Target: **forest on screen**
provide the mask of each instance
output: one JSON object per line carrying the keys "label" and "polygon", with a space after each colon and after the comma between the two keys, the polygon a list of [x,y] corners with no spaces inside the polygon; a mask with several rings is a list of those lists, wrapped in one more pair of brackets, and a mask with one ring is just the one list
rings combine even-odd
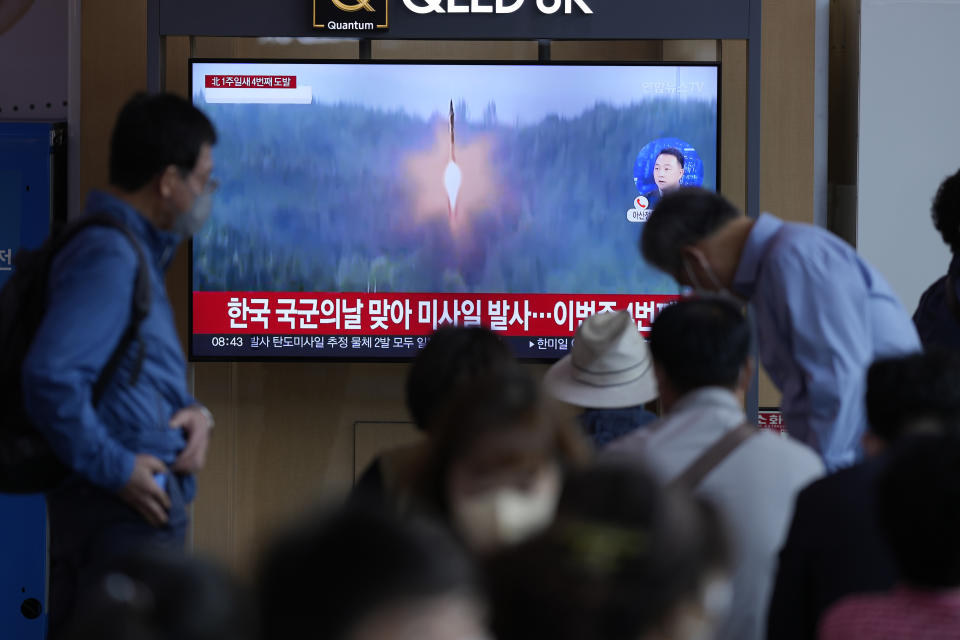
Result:
{"label": "forest on screen", "polygon": [[644,225],[627,222],[626,213],[637,195],[632,172],[637,153],[647,142],[666,135],[688,139],[706,162],[704,188],[715,188],[717,103],[653,98],[621,108],[599,103],[573,118],[552,115],[529,125],[499,121],[494,102],[478,107],[460,102],[455,105],[456,159],[463,181],[452,212],[443,174],[450,156],[448,103],[440,104],[431,119],[349,104],[273,105],[199,104],[218,127],[215,177],[220,181],[210,222],[193,240],[193,287],[205,291],[330,291],[580,293],[676,293],[676,283],[641,260],[636,246]]}

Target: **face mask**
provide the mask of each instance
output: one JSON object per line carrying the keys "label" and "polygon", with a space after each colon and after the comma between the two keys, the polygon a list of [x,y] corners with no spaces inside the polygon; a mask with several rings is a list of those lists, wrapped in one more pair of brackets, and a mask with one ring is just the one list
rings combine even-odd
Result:
{"label": "face mask", "polygon": [[701,604],[708,617],[712,620],[716,621],[724,619],[729,612],[733,601],[733,586],[731,580],[725,576],[714,576],[708,580],[702,589],[701,596]]}
{"label": "face mask", "polygon": [[691,640],[707,640],[714,637],[715,630],[726,618],[732,604],[733,594],[732,584],[729,579],[725,577],[716,576],[707,580],[701,588],[700,594],[696,601],[683,606],[678,617],[674,622],[675,626],[671,637],[683,638]]}
{"label": "face mask", "polygon": [[452,507],[452,515],[456,526],[471,548],[481,551],[489,551],[503,546],[515,544],[533,536],[549,526],[553,519],[560,493],[559,472],[555,467],[540,473],[533,486],[526,491],[511,487],[501,487],[457,500]]}
{"label": "face mask", "polygon": [[185,239],[191,236],[200,230],[204,225],[210,216],[212,209],[212,193],[205,191],[196,197],[191,208],[179,216],[175,221],[172,230]]}
{"label": "face mask", "polygon": [[701,263],[701,266],[706,274],[713,288],[707,289],[696,276],[694,269],[692,269],[686,257],[683,257],[682,263],[685,273],[694,290],[699,293],[714,293],[733,297],[729,290],[725,287],[722,284],[710,265],[704,259]]}

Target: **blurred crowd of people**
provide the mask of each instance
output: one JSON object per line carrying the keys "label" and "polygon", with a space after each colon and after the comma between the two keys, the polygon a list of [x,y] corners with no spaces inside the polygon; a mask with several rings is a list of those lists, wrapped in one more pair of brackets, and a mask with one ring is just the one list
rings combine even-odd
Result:
{"label": "blurred crowd of people", "polygon": [[[869,368],[866,403],[870,421],[866,460],[830,475],[814,451],[787,436],[751,428],[712,465],[691,477],[689,471],[717,441],[747,425],[742,396],[750,378],[750,329],[743,312],[727,299],[699,297],[672,304],[655,322],[649,345],[631,338],[613,372],[640,363],[645,382],[628,386],[660,388],[663,416],[596,449],[589,441],[599,417],[571,416],[551,393],[576,387],[578,372],[610,357],[573,350],[574,364],[558,362],[542,384],[512,357],[497,336],[484,328],[440,328],[408,370],[407,405],[426,437],[417,444],[385,452],[370,465],[345,504],[317,509],[277,536],[262,555],[253,585],[242,586],[223,570],[204,561],[153,548],[116,559],[84,595],[66,637],[81,640],[172,640],[316,638],[351,640],[616,639],[696,640],[712,638],[954,638],[960,629],[960,441],[955,431],[960,412],[960,357],[941,350],[881,360]],[[624,313],[590,317],[579,331],[609,337],[636,330]],[[600,381],[592,386],[601,397],[611,390]],[[577,344],[620,345],[615,338]],[[621,423],[620,407],[612,409],[613,423]]]}
{"label": "blurred crowd of people", "polygon": [[[855,640],[960,638],[960,356],[950,350],[960,339],[956,262],[924,296],[912,321],[880,274],[847,245],[821,229],[763,216],[750,220],[718,194],[686,188],[663,195],[643,230],[641,255],[692,291],[659,313],[646,341],[624,310],[588,317],[578,329],[570,353],[539,379],[487,328],[440,327],[411,364],[406,381],[407,407],[423,437],[418,443],[383,452],[369,465],[344,503],[320,508],[275,537],[261,555],[253,580],[243,584],[221,568],[181,553],[194,474],[203,466],[213,415],[189,395],[162,282],[171,247],[201,226],[209,209],[214,131],[200,111],[172,96],[137,96],[122,112],[112,145],[111,190],[93,195],[90,211],[107,210],[136,229],[146,250],[155,299],[138,341],[125,344],[119,371],[141,383],[114,382],[94,403],[90,389],[129,321],[129,299],[144,264],[123,237],[102,228],[87,230],[86,242],[52,262],[50,300],[62,296],[63,313],[45,317],[39,331],[53,341],[30,348],[23,373],[26,410],[71,472],[67,483],[49,495],[53,532],[52,637],[85,640],[267,640],[298,638],[333,640],[744,640],[810,638]],[[786,435],[758,429],[744,407],[756,371],[755,352],[782,394]],[[945,181],[934,201],[934,222],[952,248],[960,248],[960,172]],[[75,323],[77,308],[91,307],[103,324]]]}

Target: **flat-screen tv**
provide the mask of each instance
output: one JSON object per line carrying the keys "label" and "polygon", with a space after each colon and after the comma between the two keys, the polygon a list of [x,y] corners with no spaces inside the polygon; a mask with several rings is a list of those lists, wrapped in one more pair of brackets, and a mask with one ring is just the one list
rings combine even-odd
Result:
{"label": "flat-screen tv", "polygon": [[219,184],[210,221],[192,242],[191,358],[198,359],[406,359],[415,355],[439,324],[482,325],[502,334],[521,358],[552,359],[567,354],[576,328],[589,314],[627,308],[645,333],[659,310],[678,296],[678,283],[643,261],[637,243],[661,193],[682,184],[715,189],[718,181],[718,65],[317,62],[190,60],[193,102],[208,115],[218,130],[214,175]]}

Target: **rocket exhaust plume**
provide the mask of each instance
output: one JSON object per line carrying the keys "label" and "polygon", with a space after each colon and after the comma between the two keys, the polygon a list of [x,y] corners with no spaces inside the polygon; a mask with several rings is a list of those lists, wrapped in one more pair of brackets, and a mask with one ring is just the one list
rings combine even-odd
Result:
{"label": "rocket exhaust plume", "polygon": [[456,164],[455,151],[455,118],[453,105],[451,99],[449,110],[449,128],[450,134],[449,161],[444,172],[444,184],[448,196],[449,214],[451,218],[455,216],[457,196],[459,192],[462,181],[462,173],[460,167]]}

